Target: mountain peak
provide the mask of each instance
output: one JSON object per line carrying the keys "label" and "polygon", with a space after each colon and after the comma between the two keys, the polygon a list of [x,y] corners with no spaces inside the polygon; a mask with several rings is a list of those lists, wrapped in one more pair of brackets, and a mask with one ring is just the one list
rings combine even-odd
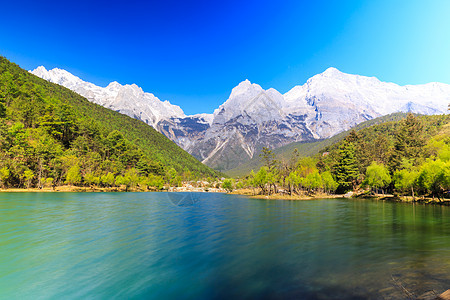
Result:
{"label": "mountain peak", "polygon": [[241,94],[247,93],[249,91],[258,91],[258,92],[263,90],[260,85],[252,83],[247,79],[241,82],[234,88],[232,90],[230,97],[230,99],[235,97]]}
{"label": "mountain peak", "polygon": [[39,66],[34,70],[33,69],[32,73],[42,73],[40,74],[46,73],[48,72],[46,68],[43,66]]}
{"label": "mountain peak", "polygon": [[245,79],[245,80],[239,83],[237,87],[240,88],[248,88],[252,86],[252,83],[247,79]]}
{"label": "mountain peak", "polygon": [[44,67],[43,66],[39,66],[34,70],[29,72],[35,75],[51,82],[55,83],[68,87],[78,84],[83,81],[78,77],[65,70],[57,68],[54,68],[50,70],[48,70]]}
{"label": "mountain peak", "polygon": [[107,87],[121,87],[121,84],[116,81],[113,81],[109,83]]}
{"label": "mountain peak", "polygon": [[322,74],[322,75],[332,77],[330,76],[334,76],[344,74],[336,68],[332,67],[330,67],[326,69]]}

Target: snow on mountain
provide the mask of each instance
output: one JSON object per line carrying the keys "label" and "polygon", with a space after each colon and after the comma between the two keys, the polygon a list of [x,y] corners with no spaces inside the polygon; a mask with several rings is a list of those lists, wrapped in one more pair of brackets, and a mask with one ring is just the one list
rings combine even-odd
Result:
{"label": "snow on mountain", "polygon": [[329,68],[322,73],[311,77],[305,84],[296,86],[283,95],[273,88],[265,90],[259,85],[246,80],[233,88],[228,99],[211,114],[185,115],[180,107],[171,104],[167,101],[162,102],[152,94],[143,92],[136,84],[124,85],[114,82],[103,88],[84,81],[64,70],[56,69],[48,71],[43,67],[38,67],[32,73],[49,81],[60,84],[84,96],[91,101],[141,120],[154,127],[197,158],[212,167],[222,170],[228,170],[251,158],[265,146],[273,148],[282,146],[292,142],[311,140],[321,138],[327,138],[352,127],[361,122],[380,116],[400,111],[424,114],[434,114],[447,113],[447,106],[450,102],[450,85],[439,83],[400,86],[396,84],[383,82],[374,77],[346,74],[334,68]]}
{"label": "snow on mountain", "polygon": [[186,115],[179,106],[173,105],[168,101],[160,101],[157,97],[150,93],[146,93],[139,87],[135,84],[127,85],[122,85],[117,82],[111,82],[108,86],[104,88],[82,80],[67,71],[56,68],[48,70],[41,66],[30,72],[33,74],[54,83],[61,85],[70,89],[85,97],[90,101],[140,120],[156,128],[157,125],[161,120],[169,118],[182,118]]}
{"label": "snow on mountain", "polygon": [[274,89],[270,89],[266,91],[262,89],[262,87],[256,84],[252,84],[249,80],[245,80],[232,90],[231,94],[227,101],[214,111],[213,123],[222,124],[231,120],[243,116],[247,116],[241,120],[243,123],[254,122],[254,121],[259,123],[270,120],[283,118],[284,115],[281,109],[283,102],[283,95]]}
{"label": "snow on mountain", "polygon": [[433,83],[422,85],[412,85],[402,86],[392,83],[381,82],[377,78],[343,73],[334,68],[329,68],[324,72],[314,76],[307,81],[304,85],[295,87],[284,95],[285,103],[283,108],[297,115],[307,114],[306,123],[317,138],[326,138],[348,129],[363,121],[383,115],[401,111],[423,114],[447,113],[447,106],[450,101],[450,85],[438,83]]}

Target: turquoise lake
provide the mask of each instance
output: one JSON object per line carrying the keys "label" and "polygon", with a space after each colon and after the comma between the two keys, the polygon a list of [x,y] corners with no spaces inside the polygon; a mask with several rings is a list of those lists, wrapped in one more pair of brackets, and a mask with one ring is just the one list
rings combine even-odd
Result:
{"label": "turquoise lake", "polygon": [[416,297],[431,291],[442,292],[450,288],[450,207],[414,205],[370,200],[333,199],[306,201],[281,201],[249,199],[241,196],[202,193],[194,194],[140,193],[0,193],[0,299],[408,299],[401,285]]}

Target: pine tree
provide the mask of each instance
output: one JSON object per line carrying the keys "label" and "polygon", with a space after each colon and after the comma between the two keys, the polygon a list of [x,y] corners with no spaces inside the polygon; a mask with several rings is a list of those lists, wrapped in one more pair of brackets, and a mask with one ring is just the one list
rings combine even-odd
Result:
{"label": "pine tree", "polygon": [[423,126],[422,122],[411,113],[408,113],[407,118],[401,121],[400,126],[396,134],[395,139],[393,152],[390,158],[389,165],[391,173],[393,173],[397,170],[401,169],[402,162],[404,159],[411,160],[415,161],[417,166],[420,162],[416,160],[420,157],[424,150],[425,140]]}
{"label": "pine tree", "polygon": [[275,153],[274,155],[273,151],[266,147],[263,147],[262,149],[262,153],[259,154],[264,164],[268,169],[270,171],[275,167],[277,162],[275,158]]}
{"label": "pine tree", "polygon": [[342,145],[339,152],[340,154],[340,160],[336,169],[336,175],[339,186],[338,191],[345,192],[354,188],[357,179],[359,174],[357,162],[355,154],[355,145],[351,142],[345,141]]}

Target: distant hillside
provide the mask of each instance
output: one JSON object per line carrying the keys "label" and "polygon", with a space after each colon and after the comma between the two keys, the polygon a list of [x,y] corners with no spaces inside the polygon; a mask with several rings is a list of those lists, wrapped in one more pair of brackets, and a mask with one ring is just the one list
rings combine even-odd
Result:
{"label": "distant hillside", "polygon": [[[405,118],[407,114],[405,113],[395,113],[389,115],[383,116],[375,119],[369,120],[359,124],[350,130],[342,132],[330,138],[312,142],[295,142],[273,150],[278,159],[288,159],[288,158],[296,148],[300,157],[314,156],[327,147],[332,145],[344,139],[352,129],[357,131],[374,125],[389,122],[398,121]],[[251,170],[257,170],[263,165],[258,153],[254,158],[239,166],[226,172],[226,174],[232,177],[241,177],[249,174]]]}
{"label": "distant hillside", "polygon": [[119,174],[130,168],[140,168],[144,173],[153,172],[161,174],[172,168],[180,174],[185,173],[191,176],[219,176],[218,172],[204,165],[154,129],[140,121],[93,103],[69,89],[47,81],[29,73],[5,58],[0,56],[0,157],[1,155],[0,168],[8,169],[10,173],[9,178],[15,177],[17,182],[23,184],[24,171],[35,173],[34,179],[38,176],[51,176],[63,179],[71,160],[75,157],[83,172],[88,169],[98,173],[109,172]]}

